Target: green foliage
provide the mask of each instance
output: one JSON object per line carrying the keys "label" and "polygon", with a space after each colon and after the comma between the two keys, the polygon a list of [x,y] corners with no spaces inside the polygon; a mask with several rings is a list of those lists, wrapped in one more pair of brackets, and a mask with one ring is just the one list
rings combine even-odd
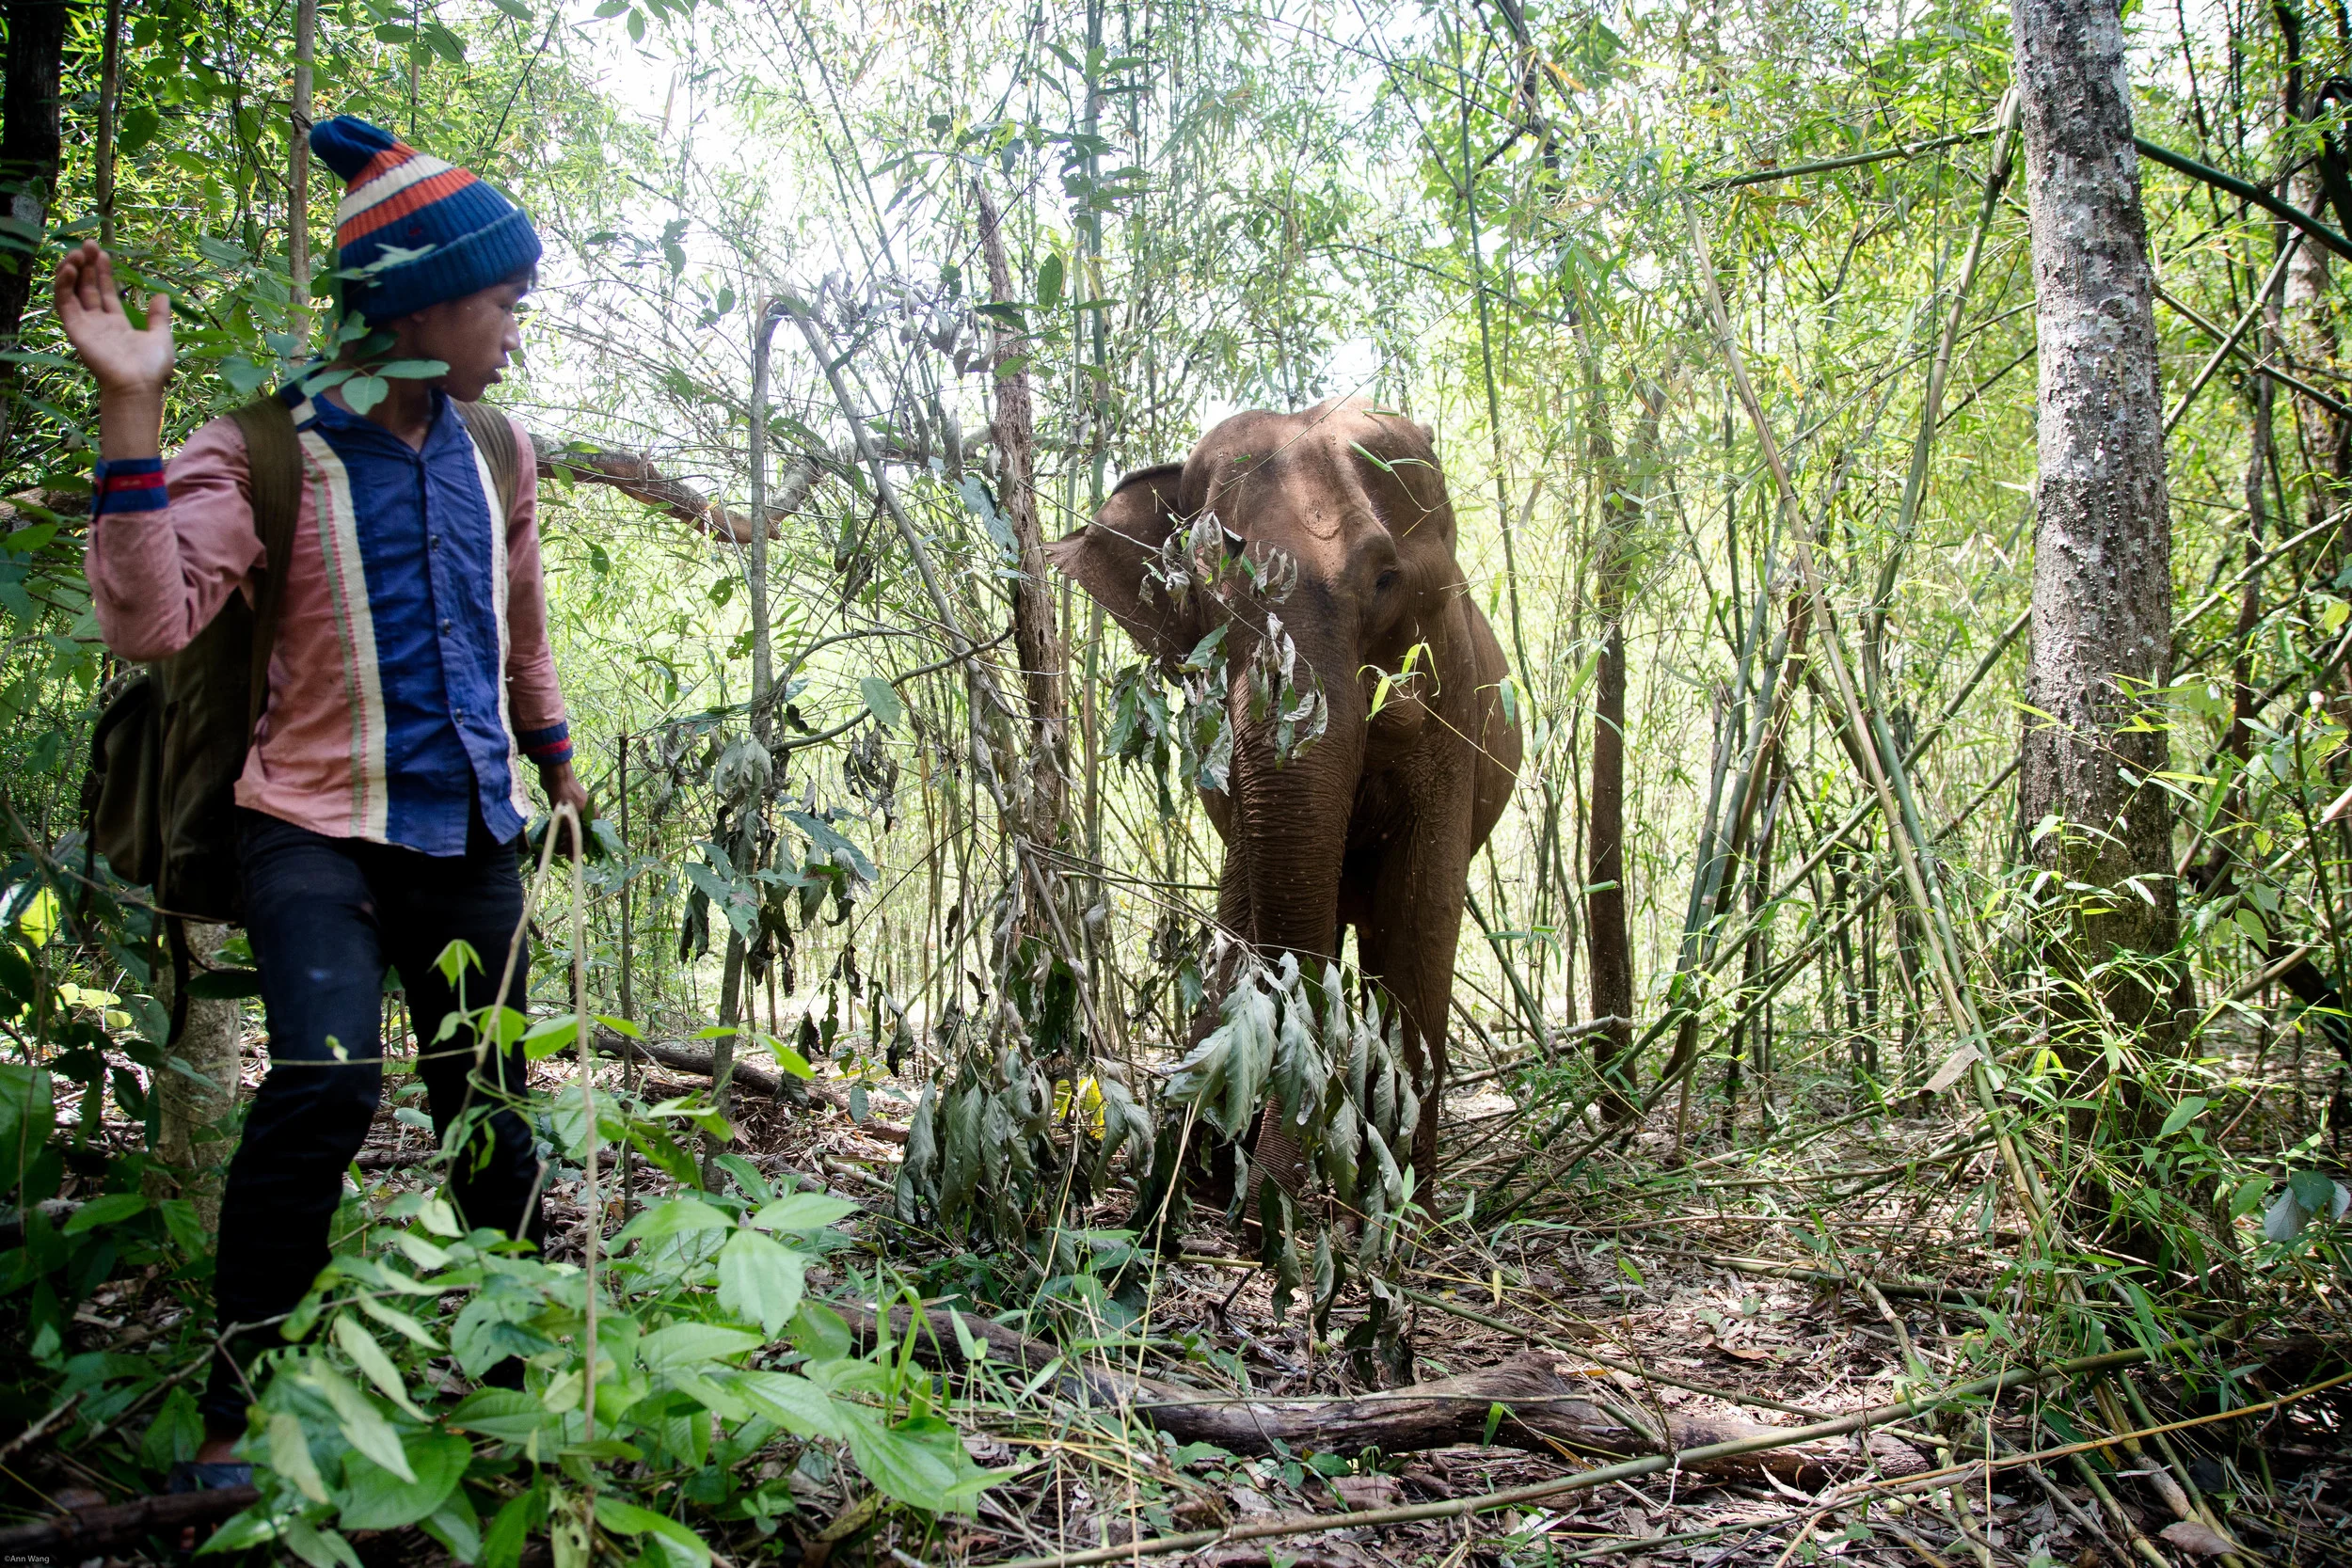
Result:
{"label": "green foliage", "polygon": [[[310,1338],[268,1356],[245,1449],[262,1479],[263,1499],[225,1528],[207,1551],[234,1551],[272,1542],[313,1563],[348,1560],[344,1532],[417,1524],[466,1561],[510,1562],[524,1535],[572,1519],[592,1536],[644,1538],[670,1561],[708,1561],[710,1549],[685,1513],[687,1481],[717,1472],[725,1484],[691,1493],[699,1516],[771,1518],[793,1506],[780,1487],[740,1479],[744,1458],[782,1440],[844,1443],[862,1474],[887,1497],[919,1510],[966,1513],[1000,1473],[978,1469],[935,1410],[936,1393],[887,1342],[857,1356],[836,1314],[802,1297],[802,1275],[850,1205],[813,1194],[792,1193],[755,1208],[698,1194],[651,1206],[617,1235],[597,1287],[593,1402],[589,1394],[587,1277],[580,1268],[521,1255],[491,1231],[462,1235],[445,1201],[415,1193],[394,1202],[358,1244],[339,1251],[294,1319]],[[520,1362],[520,1386],[485,1386],[456,1398],[437,1390],[424,1367],[443,1342],[469,1378]]]}

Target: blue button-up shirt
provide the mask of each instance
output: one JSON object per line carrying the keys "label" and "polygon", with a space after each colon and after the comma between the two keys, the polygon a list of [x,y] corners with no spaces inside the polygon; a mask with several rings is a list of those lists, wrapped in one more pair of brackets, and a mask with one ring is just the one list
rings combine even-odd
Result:
{"label": "blue button-up shirt", "polygon": [[389,841],[436,855],[462,854],[474,811],[501,842],[517,835],[525,823],[517,806],[513,746],[533,752],[564,736],[536,732],[510,738],[503,697],[507,589],[502,520],[497,519],[495,484],[453,404],[437,390],[433,423],[420,451],[382,426],[323,397],[297,406],[297,430],[321,437],[342,467],[366,588],[381,702]]}

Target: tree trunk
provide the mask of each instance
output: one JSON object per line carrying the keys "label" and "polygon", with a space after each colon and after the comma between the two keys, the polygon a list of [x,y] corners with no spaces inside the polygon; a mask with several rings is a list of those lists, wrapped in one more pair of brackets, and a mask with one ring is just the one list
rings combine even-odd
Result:
{"label": "tree trunk", "polygon": [[1594,1062],[1605,1084],[1599,1106],[1613,1120],[1631,1110],[1630,1083],[1615,1076],[1631,1069],[1633,976],[1626,898],[1623,812],[1627,668],[1624,619],[1641,511],[1629,498],[1600,407],[1597,369],[1589,351],[1585,356],[1588,451],[1605,488],[1594,547],[1594,612],[1602,641],[1597,671],[1587,825],[1588,864],[1585,919],[1593,1017],[1624,1021],[1594,1037]]}
{"label": "tree trunk", "polygon": [[[2330,301],[2328,254],[2324,246],[2303,244],[2290,260],[2284,286],[2284,336],[2287,360],[2303,377],[2332,372],[2339,344],[2335,317]],[[2307,398],[2301,407],[2309,477],[2305,527],[2316,525],[2341,505],[2347,479],[2352,477],[2352,423]],[[2338,230],[2352,222],[2352,190],[2347,190],[2341,135],[2323,135],[2318,163],[2289,175],[2282,195],[2301,212],[2321,214],[2323,198],[2332,204]],[[2289,120],[2307,120],[2325,104],[2321,96],[2307,92],[2300,19],[2294,5],[2275,0],[2271,10],[2287,61],[2281,90],[2281,110]],[[2340,518],[2335,552],[2339,560],[2352,556],[2352,519]]]}
{"label": "tree trunk", "polygon": [[94,166],[94,198],[100,221],[100,244],[110,250],[115,243],[114,231],[116,172],[116,148],[119,120],[120,51],[124,0],[105,0]]}
{"label": "tree trunk", "polygon": [[[1020,337],[999,326],[991,332],[995,397],[990,429],[998,458],[998,504],[1017,546],[1021,574],[1014,594],[1014,637],[1029,710],[1033,742],[1029,826],[1033,838],[1049,845],[1060,839],[1064,814],[1067,745],[1063,687],[1064,656],[1051,595],[1034,482],[1032,402]],[[993,298],[1001,305],[1018,301],[1001,233],[1002,218],[985,189],[977,180],[973,186]]]}
{"label": "tree trunk", "polygon": [[[0,223],[0,348],[14,348],[42,259],[60,158],[60,90],[63,46],[69,14],[68,0],[8,0],[4,9],[8,33],[5,85],[0,87],[0,191],[8,207]],[[10,420],[8,404],[16,377],[14,363],[0,364],[0,438],[5,438]]]}
{"label": "tree trunk", "polygon": [[[209,1083],[202,1084],[169,1067],[154,1075],[158,1104],[158,1143],[153,1152],[167,1165],[183,1173],[177,1180],[177,1195],[191,1201],[207,1233],[216,1230],[226,1164],[234,1143],[217,1129],[236,1104],[242,1008],[238,1001],[188,998],[181,1033],[168,1051]],[[229,936],[226,926],[190,924],[184,928],[188,951],[200,960],[210,958]],[[167,966],[159,976],[157,999],[168,1009],[174,1006],[172,971]]]}
{"label": "tree trunk", "polygon": [[[2309,243],[2299,245],[2289,261],[2283,284],[2282,318],[2288,363],[2308,380],[2312,370],[2325,374],[2333,372],[2339,347],[2338,329],[2330,286],[2331,256],[2325,246]],[[2326,406],[2305,400],[2304,413],[2311,421],[2313,455],[2328,478],[2340,484],[2345,477],[2347,438],[2352,429]],[[2290,203],[2305,213],[2317,210],[2322,192],[2317,172],[2306,169],[2290,176],[2283,195]],[[2332,485],[2314,490],[2311,503],[2315,520],[2333,501]]]}
{"label": "tree trunk", "polygon": [[2164,730],[2125,728],[2139,703],[2131,687],[2165,678],[2170,641],[2169,524],[2151,276],[2130,116],[2123,34],[2113,0],[2023,0],[2014,9],[2014,73],[2021,96],[2038,318],[2039,363],[2039,481],[2028,704],[2041,714],[2026,730],[2021,796],[2040,863],[2067,880],[2115,893],[2085,901],[2070,920],[2071,962],[2100,974],[2098,992],[2127,1029],[2155,1022],[2170,986],[2153,968],[2172,944],[2176,925],[2169,803],[2159,788],[2138,784],[2168,766]]}
{"label": "tree trunk", "polygon": [[306,343],[310,325],[310,245],[309,192],[311,154],[308,139],[312,119],[313,62],[318,0],[297,0],[295,18],[295,61],[293,71],[289,131],[290,171],[287,223],[292,330]]}

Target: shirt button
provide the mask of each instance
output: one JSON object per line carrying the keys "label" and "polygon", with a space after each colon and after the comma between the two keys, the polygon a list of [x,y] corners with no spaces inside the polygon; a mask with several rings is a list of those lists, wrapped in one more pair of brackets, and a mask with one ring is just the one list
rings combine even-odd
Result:
{"label": "shirt button", "polygon": [[452,630],[453,622],[448,618],[444,618],[440,621],[439,629],[445,635]]}
{"label": "shirt button", "polygon": [[455,710],[453,716],[455,721],[461,723],[465,721],[466,716],[463,710]]}
{"label": "shirt button", "polygon": [[428,546],[430,550],[437,550],[440,542],[437,536],[430,536],[428,542]]}

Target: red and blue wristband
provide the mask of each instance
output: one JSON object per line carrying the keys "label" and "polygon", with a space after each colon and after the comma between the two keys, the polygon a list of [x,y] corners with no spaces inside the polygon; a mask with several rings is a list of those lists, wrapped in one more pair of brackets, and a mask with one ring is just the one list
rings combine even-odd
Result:
{"label": "red and blue wristband", "polygon": [[169,499],[163,460],[157,457],[98,462],[93,472],[92,515],[158,510],[167,507]]}
{"label": "red and blue wristband", "polygon": [[519,749],[542,768],[571,761],[573,751],[567,721],[546,729],[524,732],[516,736]]}

